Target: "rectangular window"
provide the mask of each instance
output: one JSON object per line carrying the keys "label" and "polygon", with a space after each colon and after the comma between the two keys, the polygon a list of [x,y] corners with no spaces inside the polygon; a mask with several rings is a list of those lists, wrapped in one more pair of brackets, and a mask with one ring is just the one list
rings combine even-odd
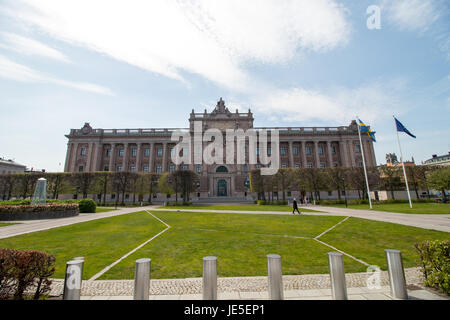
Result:
{"label": "rectangular window", "polygon": [[338,167],[338,163],[334,162],[336,163],[333,163],[333,167]]}
{"label": "rectangular window", "polygon": [[281,155],[285,155],[286,153],[286,148],[285,147],[281,147],[280,150]]}
{"label": "rectangular window", "polygon": [[170,147],[170,155],[173,159],[174,155],[174,148],[172,147]]}
{"label": "rectangular window", "polygon": [[282,166],[283,169],[287,168],[287,165],[283,163]]}
{"label": "rectangular window", "polygon": [[298,147],[293,147],[293,153],[294,155],[298,155]]}
{"label": "rectangular window", "polygon": [[84,167],[83,166],[79,166],[78,170],[79,172],[83,172]]}
{"label": "rectangular window", "polygon": [[143,167],[143,171],[145,172],[149,172],[149,166],[148,165],[144,165]]}
{"label": "rectangular window", "polygon": [[138,149],[134,148],[132,150],[132,157],[136,157],[137,155],[137,150]]}
{"label": "rectangular window", "polygon": [[82,147],[80,151],[80,155],[83,156],[87,155],[86,154],[86,148],[84,147]]}
{"label": "rectangular window", "polygon": [[332,154],[336,154],[336,147],[334,146],[331,147],[331,152]]}
{"label": "rectangular window", "polygon": [[197,173],[199,173],[200,175],[201,171],[201,165],[197,165],[196,168]]}
{"label": "rectangular window", "polygon": [[122,166],[117,166],[117,172],[121,172],[122,170]]}
{"label": "rectangular window", "polygon": [[130,172],[135,172],[136,171],[136,167],[134,166],[130,166]]}
{"label": "rectangular window", "polygon": [[256,164],[255,168],[256,167],[258,169],[262,168],[261,167],[261,164]]}
{"label": "rectangular window", "polygon": [[149,157],[150,155],[150,150],[151,149],[148,148],[144,149],[144,155],[145,157]]}
{"label": "rectangular window", "polygon": [[256,150],[256,154],[259,155],[259,147],[257,147]]}
{"label": "rectangular window", "polygon": [[242,168],[243,172],[248,172],[248,165],[246,164],[244,164]]}
{"label": "rectangular window", "polygon": [[318,153],[321,155],[323,155],[323,147],[322,146],[318,146]]}
{"label": "rectangular window", "polygon": [[104,171],[109,171],[109,166],[104,166]]}
{"label": "rectangular window", "polygon": [[307,166],[309,168],[313,168],[313,164],[312,163],[308,163]]}
{"label": "rectangular window", "polygon": [[326,164],[324,163],[320,163],[320,168],[325,168],[326,166]]}
{"label": "rectangular window", "polygon": [[169,172],[174,172],[175,168],[176,167],[172,164],[170,165],[169,166]]}
{"label": "rectangular window", "polygon": [[363,162],[358,162],[358,166],[361,167],[363,166]]}
{"label": "rectangular window", "polygon": [[106,157],[110,157],[111,151],[111,149],[106,149]]}
{"label": "rectangular window", "polygon": [[361,151],[360,146],[358,143],[356,146],[355,144],[356,153],[360,153]]}
{"label": "rectangular window", "polygon": [[268,155],[271,155],[272,154],[271,147],[268,147],[267,150]]}
{"label": "rectangular window", "polygon": [[295,165],[295,168],[300,168],[300,166],[297,162]]}
{"label": "rectangular window", "polygon": [[124,149],[120,149],[119,152],[119,157],[123,157],[124,155]]}
{"label": "rectangular window", "polygon": [[305,149],[306,154],[309,155],[311,154],[311,149],[308,145]]}
{"label": "rectangular window", "polygon": [[162,173],[162,166],[161,165],[157,165],[156,170],[157,173]]}
{"label": "rectangular window", "polygon": [[162,148],[158,148],[157,151],[157,156],[160,157],[162,156],[163,150]]}
{"label": "rectangular window", "polygon": [[187,169],[188,171],[188,166],[186,165],[182,165],[182,170],[186,171]]}

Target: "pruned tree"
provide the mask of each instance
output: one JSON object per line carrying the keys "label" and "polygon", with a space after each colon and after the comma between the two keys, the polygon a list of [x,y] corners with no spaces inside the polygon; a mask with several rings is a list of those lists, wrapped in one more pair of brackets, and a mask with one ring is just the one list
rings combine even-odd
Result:
{"label": "pruned tree", "polygon": [[76,172],[71,174],[71,179],[70,179],[72,183],[75,188],[75,194],[81,193],[83,198],[87,198],[87,196],[93,189],[95,178],[95,176],[93,172]]}
{"label": "pruned tree", "polygon": [[431,172],[428,178],[428,180],[430,187],[436,190],[439,190],[442,194],[442,201],[445,202],[447,201],[446,194],[446,190],[450,190],[450,167],[445,167],[447,168],[440,168]]}

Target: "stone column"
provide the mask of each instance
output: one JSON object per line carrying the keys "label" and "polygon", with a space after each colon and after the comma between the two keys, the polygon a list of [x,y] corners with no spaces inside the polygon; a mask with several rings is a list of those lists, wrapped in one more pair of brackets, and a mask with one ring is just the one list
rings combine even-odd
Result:
{"label": "stone column", "polygon": [[167,142],[163,142],[163,157],[162,162],[163,160],[162,167],[162,172],[166,172],[167,168]]}
{"label": "stone column", "polygon": [[128,143],[123,143],[124,145],[124,151],[122,165],[122,171],[128,171],[127,165],[128,165],[127,159],[128,151]]}
{"label": "stone column", "polygon": [[314,147],[316,166],[318,168],[320,168],[320,159],[318,150],[318,146],[319,142],[318,141],[314,141]]}
{"label": "stone column", "polygon": [[305,168],[307,167],[306,149],[306,141],[301,141],[301,143],[302,151],[301,149],[302,155],[302,163],[303,161],[302,167]]}
{"label": "stone column", "polygon": [[91,168],[91,158],[93,153],[92,151],[93,147],[93,143],[91,141],[88,145],[88,149],[86,159],[86,172],[89,172]]}
{"label": "stone column", "polygon": [[137,143],[137,147],[136,164],[136,171],[139,172],[141,171],[141,151],[142,143]]}
{"label": "stone column", "polygon": [[75,172],[75,168],[77,156],[78,148],[79,143],[77,142],[73,144],[73,146],[71,158],[71,172]]}
{"label": "stone column", "polygon": [[95,149],[93,161],[93,166],[92,171],[102,171],[102,169],[98,167],[100,167],[100,161],[102,157],[103,146],[100,142],[96,142],[98,143],[95,143]]}
{"label": "stone column", "polygon": [[114,165],[115,153],[115,143],[111,143],[110,155],[109,164],[109,171],[111,172],[115,171]]}
{"label": "stone column", "polygon": [[150,148],[149,165],[149,172],[154,172],[154,160],[155,154],[154,150],[155,148],[155,144],[156,143],[152,142],[150,144]]}
{"label": "stone column", "polygon": [[69,164],[70,159],[70,155],[72,150],[73,144],[73,143],[68,142],[67,147],[65,163],[64,172],[68,172],[70,168],[70,162]]}
{"label": "stone column", "polygon": [[333,160],[331,146],[331,142],[329,141],[326,142],[327,147],[327,151],[328,157],[329,167],[333,167]]}
{"label": "stone column", "polygon": [[291,141],[289,141],[289,167],[292,168],[294,167],[293,150],[293,142]]}
{"label": "stone column", "polygon": [[355,152],[355,150],[352,139],[347,141],[348,148],[349,154],[350,152],[351,165],[352,167],[356,167]]}

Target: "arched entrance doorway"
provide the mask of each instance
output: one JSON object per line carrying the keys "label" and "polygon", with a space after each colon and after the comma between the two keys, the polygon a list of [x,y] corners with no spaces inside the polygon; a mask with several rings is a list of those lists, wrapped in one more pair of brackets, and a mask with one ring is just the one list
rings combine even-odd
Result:
{"label": "arched entrance doorway", "polygon": [[217,183],[217,196],[227,196],[227,181],[223,179],[219,179]]}

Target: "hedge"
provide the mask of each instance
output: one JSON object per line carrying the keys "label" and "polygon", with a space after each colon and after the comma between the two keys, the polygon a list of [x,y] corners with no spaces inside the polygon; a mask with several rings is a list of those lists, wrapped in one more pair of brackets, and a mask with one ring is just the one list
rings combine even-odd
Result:
{"label": "hedge", "polygon": [[51,288],[51,280],[49,279],[53,274],[55,270],[55,257],[44,252],[32,250],[22,250],[6,249],[0,248],[0,300],[8,299],[23,300],[25,297],[37,300],[43,295],[47,294]]}
{"label": "hedge", "polygon": [[285,200],[267,201],[268,200],[256,200],[256,204],[259,205],[287,205],[289,201]]}
{"label": "hedge", "polygon": [[440,241],[437,240],[433,241],[427,241],[415,244],[415,247],[420,257],[422,265],[422,271],[425,279],[424,284],[427,286],[437,288],[441,290],[446,294],[450,294],[450,241]]}
{"label": "hedge", "polygon": [[80,200],[78,204],[80,213],[95,213],[96,211],[96,204],[94,200],[87,198]]}

